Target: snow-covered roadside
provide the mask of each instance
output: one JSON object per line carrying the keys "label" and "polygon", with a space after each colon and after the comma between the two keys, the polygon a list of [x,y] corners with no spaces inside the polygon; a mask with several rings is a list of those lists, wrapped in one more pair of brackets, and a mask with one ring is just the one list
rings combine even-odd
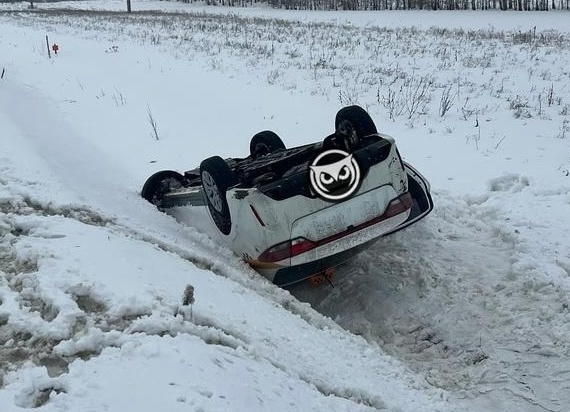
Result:
{"label": "snow-covered roadside", "polygon": [[[404,410],[415,411],[454,410],[444,391],[434,389],[395,358],[385,355],[379,347],[348,333],[283,291],[270,285],[231,255],[191,228],[182,227],[137,197],[135,166],[150,169],[144,148],[135,149],[140,137],[130,137],[132,158],[117,158],[116,147],[104,137],[90,141],[107,127],[87,131],[98,122],[82,123],[89,116],[117,111],[112,103],[102,112],[97,99],[88,92],[70,98],[54,68],[60,61],[42,60],[34,49],[35,40],[23,47],[19,38],[15,57],[0,89],[2,173],[0,183],[2,276],[0,286],[1,363],[3,372],[0,402],[2,412],[41,405],[43,410],[154,410],[158,409],[179,410],[296,410]],[[194,285],[196,301],[192,308],[179,308],[185,285]],[[87,67],[90,63],[68,56],[66,67]],[[215,107],[216,94],[202,96],[201,105]],[[198,135],[212,133],[207,123],[192,128]],[[5,37],[14,28],[3,27],[1,47],[11,48]],[[16,29],[18,33],[41,37],[38,32]],[[283,94],[279,101],[303,102]],[[38,69],[55,71],[51,75],[32,73]],[[144,54],[142,48],[133,46],[132,55]],[[82,41],[82,46],[97,48],[98,44]],[[63,44],[73,44],[73,39],[63,37]],[[91,79],[83,84],[89,91],[93,84]]]}
{"label": "snow-covered roadside", "polygon": [[[458,197],[440,192],[435,193],[438,207],[430,219],[415,228],[412,236],[405,232],[383,240],[341,269],[334,290],[316,292],[301,285],[291,292],[350,330],[378,343],[390,354],[405,360],[432,384],[460,394],[486,410],[563,410],[570,400],[565,389],[570,383],[567,360],[570,349],[568,344],[569,320],[568,246],[561,238],[552,236],[552,227],[567,227],[568,192],[545,194],[530,185],[526,178],[512,175],[493,180],[487,195]],[[531,213],[539,213],[546,206],[553,211],[539,226],[526,213],[522,216],[504,209],[506,203],[517,203]]]}
{"label": "snow-covered roadside", "polygon": [[[424,393],[425,384],[406,371],[401,364],[362,340],[348,335],[327,319],[321,319],[308,308],[282,297],[281,301],[244,287],[229,279],[199,268],[176,253],[139,238],[120,227],[121,217],[112,223],[102,217],[87,219],[76,209],[78,216],[62,214],[53,203],[51,212],[45,205],[21,203],[12,200],[8,211],[3,203],[3,263],[2,298],[3,334],[9,334],[2,350],[2,365],[27,362],[27,366],[4,376],[5,387],[0,393],[2,411],[41,405],[49,398],[44,410],[89,409],[186,410],[189,405],[199,410],[369,410],[402,408],[406,410],[448,410],[443,402],[439,406]],[[194,285],[196,302],[185,318],[178,313],[182,291],[187,283]],[[218,258],[213,272],[224,272],[224,262]],[[393,400],[383,398],[384,391],[389,391]],[[42,189],[41,181],[35,189]]]}
{"label": "snow-covered roadside", "polygon": [[[83,341],[61,346],[55,354],[60,356],[87,351],[84,372],[74,375],[72,362],[71,373],[50,382],[62,386],[66,376],[81,376],[78,386],[96,385],[112,407],[121,403],[120,394],[103,385],[104,378],[86,377],[91,370],[107,370],[118,376],[117,359],[125,346],[136,345],[146,348],[124,361],[129,365],[150,357],[147,347],[155,345],[168,363],[180,363],[192,349],[201,354],[224,349],[167,338],[176,331],[188,332],[184,336],[244,348],[275,365],[273,369],[255,363],[252,382],[269,374],[269,382],[286,384],[290,376],[305,378],[295,367],[317,371],[308,381],[322,393],[329,392],[381,408],[416,410],[401,397],[416,398],[417,378],[399,369],[398,357],[436,387],[442,387],[490,410],[565,410],[568,381],[568,210],[568,143],[555,132],[561,125],[556,108],[520,121],[499,106],[480,118],[480,127],[453,116],[442,120],[426,116],[425,123],[381,122],[398,140],[403,155],[433,180],[437,208],[426,222],[380,243],[345,269],[351,276],[338,275],[335,290],[321,289],[297,294],[347,328],[381,344],[382,352],[358,339],[330,346],[328,334],[346,336],[336,325],[260,279],[231,255],[191,228],[182,228],[141,201],[136,193],[145,177],[156,169],[193,167],[206,153],[243,154],[248,136],[264,127],[278,130],[291,145],[329,131],[337,103],[334,89],[327,97],[309,95],[318,80],[301,70],[293,71],[297,87],[292,93],[266,86],[263,69],[251,68],[252,74],[236,68],[244,63],[235,56],[210,75],[199,69],[209,63],[196,54],[194,64],[184,63],[155,48],[137,46],[119,36],[114,42],[92,42],[70,36],[74,29],[50,28],[51,38],[62,46],[62,55],[48,62],[44,54],[44,31],[7,25],[0,37],[0,45],[10,57],[2,91],[12,88],[13,94],[5,95],[2,124],[12,128],[11,141],[2,139],[2,190],[18,204],[4,209],[6,255],[22,254],[2,271],[24,273],[13,289],[5,285],[6,304],[35,326],[54,316],[53,300],[70,319],[84,317],[94,330]],[[315,406],[307,400],[316,393],[302,383],[291,407],[267,385],[258,384],[262,393],[285,410],[353,410],[343,399]],[[186,282],[196,286],[195,325],[178,321],[173,315]],[[207,411],[223,407],[221,401],[194,381],[184,383]],[[539,53],[538,72],[550,63],[553,73],[562,73],[567,54]],[[24,396],[32,379],[22,378],[25,386],[9,385],[4,399],[30,402],[40,391]],[[297,339],[292,341],[279,327],[282,306],[304,320],[285,330]],[[149,107],[158,121],[161,141],[153,141],[147,121]],[[525,95],[532,86],[508,78],[509,93]],[[65,362],[55,356],[44,361],[53,374],[66,369]],[[569,97],[563,79],[554,77],[556,92],[567,105]],[[223,276],[209,289],[196,279],[213,276],[205,268]],[[228,309],[225,294],[238,291],[245,298]],[[203,298],[225,308],[202,308],[206,322],[196,314]],[[223,395],[255,405],[248,391],[241,399],[224,386]],[[165,264],[172,277],[157,286],[156,275]],[[61,316],[51,319],[56,332],[71,328]],[[26,120],[31,99],[37,109],[37,125]],[[57,268],[43,278],[41,262],[49,255],[47,266]],[[330,379],[328,367],[344,369],[344,376]],[[60,278],[60,289],[46,286],[48,277]],[[316,357],[313,364],[293,351],[299,349]],[[442,405],[428,397],[425,409],[436,410]],[[254,301],[266,299],[279,314]],[[327,338],[309,334],[316,326]],[[450,407],[464,408],[453,395]],[[235,363],[243,365],[248,356],[237,356]],[[376,372],[389,383],[377,384]],[[210,289],[220,290],[220,296],[210,297]],[[475,90],[470,97],[486,102]],[[97,254],[84,257],[92,245]],[[35,297],[45,293],[47,305]],[[135,271],[132,261],[145,263]],[[291,368],[281,375],[282,362]],[[69,131],[55,137],[53,130]],[[483,80],[495,68],[481,73]],[[163,402],[173,401],[165,391]],[[524,54],[511,53],[524,62]],[[173,347],[182,352],[171,357]],[[374,356],[362,358],[372,348]],[[396,358],[384,358],[384,350]],[[273,354],[286,349],[282,357]]]}

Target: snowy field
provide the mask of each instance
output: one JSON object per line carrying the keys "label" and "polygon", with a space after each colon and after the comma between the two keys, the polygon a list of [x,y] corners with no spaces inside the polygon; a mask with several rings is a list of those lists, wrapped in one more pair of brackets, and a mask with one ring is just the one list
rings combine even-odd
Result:
{"label": "snowy field", "polygon": [[[31,12],[25,4],[0,4],[0,365],[0,412],[35,408],[47,411],[464,411],[570,411],[570,29],[568,13],[430,12],[298,12],[260,8],[234,9],[174,3],[133,1],[133,15],[125,15],[122,1],[40,4]],[[316,141],[333,131],[335,111],[350,103],[367,107],[381,131],[394,135],[404,158],[431,179],[435,208],[427,219],[379,243],[338,270],[333,287],[302,284],[285,290],[274,287],[212,239],[208,223],[201,220],[192,227],[183,226],[142,200],[138,194],[147,176],[160,169],[187,170],[211,155],[246,156],[251,135],[266,128],[276,131],[289,146]],[[194,286],[194,305],[181,305],[186,285]],[[60,47],[57,55],[47,56],[46,36]]]}

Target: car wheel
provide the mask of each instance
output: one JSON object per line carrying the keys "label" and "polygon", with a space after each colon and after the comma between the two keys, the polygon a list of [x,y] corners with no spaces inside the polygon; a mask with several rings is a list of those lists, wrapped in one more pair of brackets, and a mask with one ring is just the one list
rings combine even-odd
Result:
{"label": "car wheel", "polygon": [[141,193],[141,195],[144,199],[158,207],[160,207],[164,196],[167,192],[183,187],[185,179],[181,174],[175,171],[165,170],[156,173],[149,177],[143,186]]}
{"label": "car wheel", "polygon": [[235,175],[228,165],[225,160],[218,156],[213,156],[201,162],[200,169],[201,180],[204,194],[207,205],[213,220],[218,229],[225,235],[229,235],[231,231],[231,217],[226,195],[227,189],[237,183]]}
{"label": "car wheel", "polygon": [[250,142],[250,155],[255,159],[278,150],[283,150],[286,148],[281,138],[275,133],[269,130],[265,130],[254,135]]}
{"label": "car wheel", "polygon": [[345,148],[350,151],[358,146],[362,137],[377,133],[377,130],[373,120],[367,112],[362,107],[355,105],[345,107],[338,111],[335,120],[335,131],[336,135],[342,138]]}

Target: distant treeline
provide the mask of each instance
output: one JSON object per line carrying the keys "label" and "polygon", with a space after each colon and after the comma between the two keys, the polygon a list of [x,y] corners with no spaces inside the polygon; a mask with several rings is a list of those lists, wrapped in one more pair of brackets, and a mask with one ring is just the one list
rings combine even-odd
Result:
{"label": "distant treeline", "polygon": [[[527,11],[570,10],[570,0],[268,0],[264,1],[250,0],[199,0],[209,5],[239,6],[243,7],[257,3],[268,4],[274,8],[308,10],[404,10],[408,9],[415,10],[504,10]],[[185,2],[193,2],[196,0],[181,0]]]}
{"label": "distant treeline", "polygon": [[[275,8],[295,10],[503,10],[528,11],[570,10],[570,0],[265,0],[261,1],[255,0],[175,0],[187,3],[197,2],[209,5],[215,5],[245,7],[256,4],[267,4]],[[60,0],[23,0],[31,3],[56,2]],[[0,3],[12,3],[21,2],[22,0],[0,0]]]}

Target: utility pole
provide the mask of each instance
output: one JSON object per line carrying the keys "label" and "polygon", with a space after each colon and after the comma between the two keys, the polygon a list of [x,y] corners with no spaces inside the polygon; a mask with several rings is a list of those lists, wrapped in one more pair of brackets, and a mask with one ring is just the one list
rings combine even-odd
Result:
{"label": "utility pole", "polygon": [[127,0],[127,12],[130,13],[131,13],[131,0]]}

